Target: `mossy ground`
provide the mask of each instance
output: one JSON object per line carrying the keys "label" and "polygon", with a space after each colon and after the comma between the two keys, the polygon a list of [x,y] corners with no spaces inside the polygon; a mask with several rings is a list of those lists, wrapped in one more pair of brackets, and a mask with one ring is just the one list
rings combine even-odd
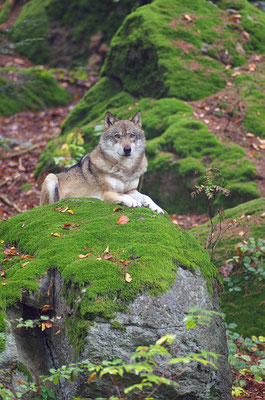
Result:
{"label": "mossy ground", "polygon": [[[190,101],[206,97],[217,92],[224,87],[227,78],[224,66],[229,64],[235,67],[246,63],[246,56],[257,51],[264,52],[263,38],[265,17],[263,13],[244,0],[237,2],[242,16],[242,22],[238,24],[229,19],[229,13],[225,11],[205,0],[192,1],[156,0],[151,3],[139,8],[128,16],[111,41],[111,47],[102,70],[102,75],[118,79],[122,84],[123,88],[135,96],[174,97],[184,100]],[[244,39],[243,31],[251,32],[248,40]]]}
{"label": "mossy ground", "polygon": [[89,47],[90,37],[100,31],[102,36],[103,41],[108,43],[125,16],[137,6],[137,0],[125,0],[121,2],[114,2],[110,0],[104,0],[97,2],[92,0],[71,2],[66,2],[63,0],[31,0],[26,3],[19,15],[14,26],[11,31],[10,36],[13,42],[17,43],[17,51],[37,64],[47,64],[53,62],[53,58],[57,58],[59,52],[62,55],[57,60],[61,66],[79,65],[86,63],[89,55],[87,50]]}
{"label": "mossy ground", "polygon": [[[120,211],[114,212],[115,205],[92,199],[67,199],[59,203],[41,207],[14,217],[0,224],[1,254],[2,269],[6,271],[0,287],[0,303],[4,309],[19,300],[22,287],[36,292],[38,286],[37,279],[43,275],[47,270],[56,268],[61,273],[64,283],[64,291],[67,303],[74,311],[74,316],[68,318],[68,327],[74,344],[78,347],[88,327],[96,317],[112,318],[117,311],[124,310],[127,304],[135,298],[139,293],[148,292],[153,295],[166,291],[174,283],[178,266],[183,266],[193,271],[199,267],[206,280],[210,293],[212,293],[214,280],[219,275],[211,264],[207,253],[190,234],[175,227],[167,216],[162,216],[144,208],[136,209],[121,208]],[[5,250],[13,245],[18,252],[34,257],[26,259],[18,255],[8,256]],[[116,222],[121,215],[127,215],[130,220],[126,225],[118,225]],[[67,206],[75,213],[62,212],[57,208]],[[104,252],[108,247],[110,259],[104,259]],[[130,274],[132,281],[126,282],[126,273]],[[80,253],[87,257],[80,258]]]}
{"label": "mossy ground", "polygon": [[11,11],[11,7],[10,0],[6,0],[2,6],[2,8],[0,10],[0,24],[3,24],[9,17]]}
{"label": "mossy ground", "polygon": [[[264,307],[265,285],[259,282],[255,279],[247,282],[242,279],[242,286],[243,290],[240,292],[229,292],[226,286],[223,294],[221,297],[221,306],[226,315],[227,322],[235,322],[238,326],[238,331],[245,336],[249,337],[252,335],[264,335],[264,322],[265,316]],[[223,223],[224,230],[233,218],[238,221],[232,227],[225,232],[220,241],[214,254],[214,263],[219,267],[223,266],[226,260],[235,255],[235,246],[248,238],[265,239],[265,221],[263,215],[265,208],[265,198],[254,200],[230,209],[225,210],[225,219]],[[199,241],[202,245],[205,244],[210,228],[209,223],[190,231]],[[216,216],[213,223],[217,224],[217,218]],[[218,230],[218,224],[215,229]]]}
{"label": "mossy ground", "polygon": [[44,70],[37,68],[17,69],[19,68],[0,68],[0,116],[7,116],[21,111],[25,109],[40,109],[55,106],[68,104],[70,102],[71,98],[70,94],[63,88],[59,86],[52,74]]}

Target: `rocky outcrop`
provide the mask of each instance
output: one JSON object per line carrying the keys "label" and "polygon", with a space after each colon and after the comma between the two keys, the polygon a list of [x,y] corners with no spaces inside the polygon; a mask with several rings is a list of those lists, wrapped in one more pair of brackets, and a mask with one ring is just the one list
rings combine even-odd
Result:
{"label": "rocky outcrop", "polygon": [[[145,208],[135,209],[121,208],[93,199],[69,199],[60,203],[45,206],[14,217],[0,224],[0,255],[5,272],[4,285],[0,285],[1,304],[6,304],[7,318],[12,326],[12,333],[16,343],[16,360],[30,376],[37,373],[46,374],[50,368],[57,368],[77,360],[88,359],[93,362],[121,358],[127,361],[137,346],[153,344],[165,333],[175,333],[176,339],[172,350],[174,355],[183,356],[205,350],[223,355],[217,363],[219,369],[193,364],[171,370],[181,374],[177,391],[170,391],[165,387],[161,388],[161,399],[178,394],[184,399],[231,399],[231,378],[227,355],[226,339],[223,321],[216,315],[209,326],[200,326],[187,331],[182,321],[191,307],[219,311],[217,296],[218,275],[208,256],[192,236],[173,225],[168,217],[155,214]],[[86,393],[89,397],[106,396],[113,390],[105,379],[87,384],[87,377],[80,376],[75,383],[62,382],[57,387],[57,398],[70,400],[72,394]],[[40,322],[33,328],[17,327],[18,318]],[[125,225],[116,224],[120,212],[129,215],[129,222]],[[128,375],[125,384],[133,382]],[[11,341],[6,341],[7,354]],[[126,274],[130,275],[131,281],[126,280]],[[158,367],[163,370],[163,363]]]}

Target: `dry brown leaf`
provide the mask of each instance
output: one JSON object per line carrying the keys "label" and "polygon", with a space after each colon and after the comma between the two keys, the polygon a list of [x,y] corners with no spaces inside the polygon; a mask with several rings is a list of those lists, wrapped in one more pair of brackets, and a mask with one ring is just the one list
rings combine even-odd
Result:
{"label": "dry brown leaf", "polygon": [[254,64],[250,64],[248,65],[248,69],[250,72],[254,72],[256,69],[256,65]]}
{"label": "dry brown leaf", "polygon": [[128,273],[126,273],[125,276],[125,281],[129,283],[132,281],[132,278],[130,274]]}
{"label": "dry brown leaf", "polygon": [[68,209],[67,212],[68,213],[73,215],[74,213],[74,211],[70,209]]}
{"label": "dry brown leaf", "polygon": [[95,378],[97,376],[97,372],[93,372],[88,378],[88,382],[92,382]]}
{"label": "dry brown leaf", "polygon": [[109,244],[104,251],[105,254],[109,253]]}
{"label": "dry brown leaf", "polygon": [[186,14],[183,14],[182,16],[184,20],[189,21],[187,22],[191,22],[192,21],[192,17],[191,19],[190,15]]}
{"label": "dry brown leaf", "polygon": [[120,207],[115,207],[113,210],[113,212],[121,211],[123,209]]}
{"label": "dry brown leaf", "polygon": [[52,323],[50,321],[46,321],[48,322],[45,322],[45,327],[49,329],[50,328],[52,327]]}
{"label": "dry brown leaf", "polygon": [[51,305],[43,305],[42,310],[44,312],[48,311],[51,307],[49,306]]}
{"label": "dry brown leaf", "polygon": [[23,263],[21,266],[24,267],[29,264],[29,260],[28,262]]}
{"label": "dry brown leaf", "polygon": [[112,260],[113,258],[114,257],[110,254],[105,254],[103,258],[105,259],[103,260]]}
{"label": "dry brown leaf", "polygon": [[244,236],[244,231],[240,231],[238,235],[241,237]]}
{"label": "dry brown leaf", "polygon": [[79,254],[78,258],[79,256],[79,259],[83,259],[86,258],[92,254],[93,253],[89,253],[85,254]]}
{"label": "dry brown leaf", "polygon": [[121,216],[120,216],[116,223],[120,225],[127,224],[129,222],[129,218],[127,216],[123,215]]}
{"label": "dry brown leaf", "polygon": [[62,235],[60,233],[56,232],[55,233],[51,233],[51,236],[59,237]]}

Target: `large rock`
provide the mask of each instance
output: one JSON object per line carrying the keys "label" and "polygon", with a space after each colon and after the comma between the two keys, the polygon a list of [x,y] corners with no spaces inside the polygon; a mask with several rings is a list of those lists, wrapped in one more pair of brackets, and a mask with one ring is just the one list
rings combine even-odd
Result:
{"label": "large rock", "polygon": [[[218,317],[214,318],[210,326],[202,326],[189,331],[185,330],[183,319],[191,307],[219,311],[217,296],[218,275],[207,254],[188,233],[173,225],[169,218],[153,213],[147,209],[118,209],[113,205],[93,199],[76,199],[38,208],[0,223],[0,230],[3,264],[5,270],[4,285],[0,286],[1,304],[6,304],[7,318],[11,321],[20,318],[38,320],[44,315],[54,318],[53,328],[14,329],[18,359],[33,375],[36,363],[43,374],[51,367],[56,368],[78,359],[89,359],[94,362],[121,357],[126,361],[137,346],[151,344],[168,332],[177,335],[173,348],[173,355],[185,355],[203,350],[211,351],[223,355],[217,363],[218,370],[191,363],[181,376],[179,388],[174,393],[164,386],[159,395],[162,400],[179,394],[181,399],[231,399],[231,377],[227,356],[226,339],[223,321]],[[87,386],[87,378],[80,378],[76,384],[65,384],[58,387],[58,398],[69,399],[73,393],[79,394],[85,390],[87,397],[105,396],[110,384],[103,380]],[[117,225],[118,216],[126,214],[130,220],[126,225]],[[128,283],[125,278],[127,272],[133,280]]]}

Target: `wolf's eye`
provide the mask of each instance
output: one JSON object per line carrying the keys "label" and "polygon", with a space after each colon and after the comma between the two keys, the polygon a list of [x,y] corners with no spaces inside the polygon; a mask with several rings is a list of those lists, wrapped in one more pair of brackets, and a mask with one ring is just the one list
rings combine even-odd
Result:
{"label": "wolf's eye", "polygon": [[120,139],[121,135],[120,134],[116,134],[113,136],[117,139]]}
{"label": "wolf's eye", "polygon": [[132,133],[131,135],[130,133],[130,138],[132,139],[136,137],[136,135]]}

